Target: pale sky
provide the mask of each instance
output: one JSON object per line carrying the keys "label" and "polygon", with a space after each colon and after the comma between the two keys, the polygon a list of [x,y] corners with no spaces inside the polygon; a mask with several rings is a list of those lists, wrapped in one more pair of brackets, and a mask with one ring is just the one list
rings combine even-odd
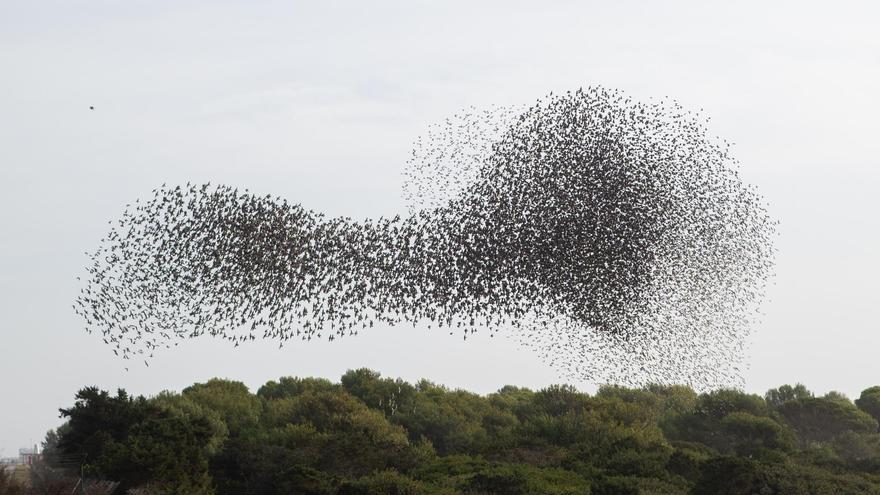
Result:
{"label": "pale sky", "polygon": [[467,340],[422,328],[378,328],[341,341],[286,345],[266,341],[237,348],[205,338],[157,355],[149,368],[122,362],[94,335],[87,335],[71,307],[88,257],[125,205],[163,183],[214,182],[282,196],[328,214],[360,218],[404,212],[401,172],[414,139],[430,125],[466,107],[529,103],[546,94],[597,84],[620,89],[639,99],[668,96],[711,116],[710,130],[734,143],[744,178],[760,190],[780,224],[777,274],[747,356],[746,390],[759,393],[784,383],[802,382],[817,393],[837,389],[852,397],[880,380],[880,337],[878,333],[880,212],[880,95],[880,5],[876,2],[510,2],[389,2],[0,0],[0,401],[0,457],[15,455],[18,448],[40,442],[47,430],[59,424],[57,408],[71,405],[77,389],[90,385],[148,395],[220,376],[243,381],[252,388],[283,375],[322,376],[337,380],[347,369],[365,366],[412,381],[422,377],[486,394],[507,383],[538,388],[562,380],[532,353],[507,340],[482,336]]}

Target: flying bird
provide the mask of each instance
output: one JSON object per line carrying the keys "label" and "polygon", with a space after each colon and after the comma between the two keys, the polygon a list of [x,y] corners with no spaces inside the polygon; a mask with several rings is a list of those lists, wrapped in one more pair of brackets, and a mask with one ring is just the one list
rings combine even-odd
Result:
{"label": "flying bird", "polygon": [[377,325],[426,324],[468,336],[483,329],[505,333],[534,350],[564,376],[607,384],[688,383],[697,388],[739,385],[743,347],[773,265],[775,225],[756,190],[740,180],[728,145],[708,134],[704,120],[672,101],[640,103],[615,90],[593,87],[548,96],[527,107],[468,109],[433,127],[415,142],[404,172],[409,213],[363,220],[328,216],[282,198],[258,194],[225,185],[160,186],[149,199],[130,204],[92,255],[85,287],[74,307],[88,325],[115,344],[124,357],[206,334],[239,344],[239,339],[272,338],[282,347],[287,340],[337,339]]}

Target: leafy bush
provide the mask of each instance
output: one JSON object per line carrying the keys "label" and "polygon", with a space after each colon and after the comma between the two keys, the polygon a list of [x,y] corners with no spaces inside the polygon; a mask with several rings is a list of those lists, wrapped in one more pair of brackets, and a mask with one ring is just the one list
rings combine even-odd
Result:
{"label": "leafy bush", "polygon": [[[60,410],[67,423],[48,434],[44,446],[46,468],[32,469],[35,487],[39,473],[62,472],[64,459],[86,459],[83,470],[90,478],[121,481],[123,490],[137,488],[141,493],[361,495],[598,494],[831,494],[880,493],[880,435],[877,422],[880,387],[867,388],[854,403],[836,392],[817,398],[802,385],[773,388],[763,397],[736,390],[719,390],[699,395],[685,386],[649,386],[638,389],[604,385],[593,397],[563,384],[536,391],[509,385],[487,396],[447,388],[424,379],[413,385],[366,369],[348,371],[337,384],[325,379],[286,377],[264,384],[254,395],[240,382],[216,379],[184,389],[181,393],[164,392],[152,398],[133,397],[121,390],[114,395],[90,386],[78,392],[73,407]],[[11,483],[0,476],[0,495],[29,493],[28,489]],[[61,474],[54,482],[70,484]]]}

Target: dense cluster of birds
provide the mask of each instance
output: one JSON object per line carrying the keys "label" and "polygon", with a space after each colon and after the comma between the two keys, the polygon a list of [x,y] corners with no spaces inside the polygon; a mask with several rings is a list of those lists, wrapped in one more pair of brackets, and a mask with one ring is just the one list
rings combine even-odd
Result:
{"label": "dense cluster of birds", "polygon": [[151,199],[129,206],[93,255],[86,283],[74,307],[85,318],[87,330],[96,331],[123,357],[152,356],[153,350],[208,333],[238,343],[259,338],[288,339],[339,338],[377,325],[422,324],[441,326],[466,335],[479,329],[506,332],[535,349],[565,375],[579,380],[633,384],[677,382],[700,388],[735,385],[741,380],[743,349],[772,267],[775,224],[758,194],[740,180],[727,143],[709,136],[703,118],[667,100],[641,104],[612,89],[588,88],[547,97],[528,107],[465,111],[433,128],[416,143],[405,171],[409,214],[363,221],[329,217],[280,198],[209,184],[157,188]]}

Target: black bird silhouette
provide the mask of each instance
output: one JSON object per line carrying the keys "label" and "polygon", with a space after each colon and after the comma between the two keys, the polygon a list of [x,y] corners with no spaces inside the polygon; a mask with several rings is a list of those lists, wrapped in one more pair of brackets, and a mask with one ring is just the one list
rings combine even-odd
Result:
{"label": "black bird silhouette", "polygon": [[670,382],[688,383],[697,388],[739,385],[743,346],[773,264],[775,224],[757,193],[739,179],[727,143],[711,138],[698,114],[688,113],[675,102],[639,103],[614,90],[594,87],[546,97],[530,107],[462,111],[416,140],[405,174],[404,197],[410,205],[410,214],[357,221],[346,217],[332,218],[279,198],[221,185],[160,186],[149,200],[130,203],[92,257],[87,283],[75,306],[90,330],[99,330],[124,357],[206,334],[234,342],[259,335],[280,341],[340,338],[377,325],[429,323],[468,336],[485,327],[493,334],[505,330],[568,377],[633,385]]}

